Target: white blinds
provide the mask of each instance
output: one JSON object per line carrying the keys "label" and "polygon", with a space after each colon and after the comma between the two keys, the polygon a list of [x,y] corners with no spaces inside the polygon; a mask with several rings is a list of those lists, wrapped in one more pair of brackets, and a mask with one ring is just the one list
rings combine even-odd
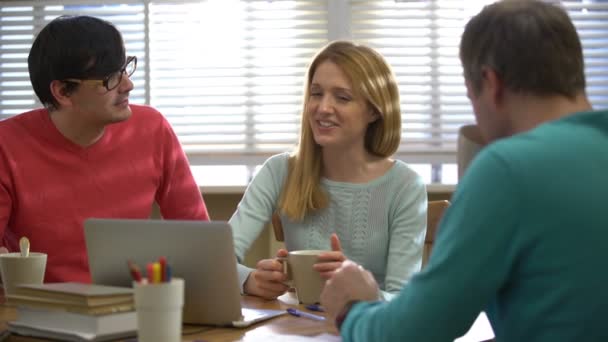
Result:
{"label": "white blinds", "polygon": [[[171,122],[192,162],[198,164],[259,163],[272,153],[288,150],[297,142],[302,96],[303,79],[307,65],[314,53],[328,41],[328,37],[343,37],[344,31],[356,40],[371,45],[384,54],[396,73],[400,86],[403,117],[403,139],[398,156],[409,162],[442,164],[455,161],[455,140],[458,127],[473,120],[470,104],[466,98],[458,55],[459,37],[468,18],[479,11],[489,0],[421,0],[417,1],[373,0],[258,0],[254,1],[222,0],[191,1],[147,0],[70,0],[56,1],[0,0],[0,119],[39,106],[32,91],[27,71],[27,55],[36,32],[49,21],[62,14],[86,14],[101,17],[114,23],[123,32],[128,54],[138,55],[138,69],[133,77],[135,86],[131,103],[147,103],[159,109]],[[578,28],[585,50],[589,95],[596,108],[608,108],[608,1],[594,0],[562,1]]]}
{"label": "white blinds", "polygon": [[150,102],[168,116],[188,153],[205,157],[210,155],[261,156],[260,161],[270,154],[291,149],[297,140],[301,109],[304,73],[312,55],[327,42],[327,30],[326,5],[324,1],[231,1],[223,0],[186,3],[152,1],[150,5]]}
{"label": "white blinds", "polygon": [[[144,29],[145,25],[144,8],[140,1],[105,1],[106,5],[92,5],[93,1],[67,1],[2,1],[0,11],[0,119],[40,106],[30,84],[27,66],[27,57],[35,35],[46,23],[60,15],[87,14],[108,20],[115,24],[122,33],[128,53],[138,56],[138,69],[145,69],[145,38]],[[133,103],[145,103],[144,73],[138,71],[133,76],[135,87],[131,97]]]}
{"label": "white blinds", "polygon": [[170,121],[192,162],[223,163],[260,162],[271,154],[291,149],[297,141],[302,100],[303,81],[307,65],[314,53],[327,43],[327,3],[323,1],[240,1],[232,0],[200,1],[154,1],[136,0],[108,1],[0,1],[0,119],[40,106],[31,88],[27,71],[27,56],[35,35],[47,22],[62,14],[86,14],[109,20],[122,31],[128,54],[138,56],[138,69],[132,78],[136,84],[130,102],[150,104],[160,110]]}
{"label": "white blinds", "polygon": [[[402,114],[402,141],[400,153],[418,154],[428,161],[439,161],[447,159],[454,150],[455,134],[459,125],[471,120],[470,107],[462,94],[463,82],[457,54],[458,35],[462,32],[462,13],[446,12],[437,1],[360,1],[352,0],[352,35],[354,39],[376,48],[381,52],[392,66],[399,83]],[[452,3],[461,6],[461,1]]]}
{"label": "white blinds", "polygon": [[570,0],[568,1],[562,1],[562,5],[567,9],[576,27],[584,49],[587,86],[587,93],[595,109],[603,109],[608,108],[608,1],[604,0]]}
{"label": "white blinds", "polygon": [[[462,125],[473,121],[472,109],[467,98],[458,53],[458,46],[464,26],[470,17],[479,12],[483,5],[494,2],[489,0],[465,1],[444,0],[412,1],[376,0],[370,1],[352,0],[352,34],[353,38],[376,48],[384,55],[392,66],[399,82],[402,108],[403,138],[400,152],[410,156],[408,160],[417,159],[428,162],[445,162],[454,161],[455,140],[458,128]],[[562,1],[562,5],[568,10],[577,28],[585,49],[588,89],[591,100],[596,108],[608,108],[608,1],[580,0],[576,1]]]}

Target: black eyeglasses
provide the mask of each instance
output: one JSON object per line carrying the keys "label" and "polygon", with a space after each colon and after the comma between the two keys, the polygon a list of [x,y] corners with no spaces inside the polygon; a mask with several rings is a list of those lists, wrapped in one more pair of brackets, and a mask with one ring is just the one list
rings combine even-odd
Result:
{"label": "black eyeglasses", "polygon": [[126,74],[128,78],[135,72],[137,65],[137,56],[128,56],[125,64],[123,68],[118,71],[112,73],[103,79],[66,79],[63,81],[78,83],[82,83],[101,84],[109,91],[113,90],[119,86],[123,78],[123,74]]}

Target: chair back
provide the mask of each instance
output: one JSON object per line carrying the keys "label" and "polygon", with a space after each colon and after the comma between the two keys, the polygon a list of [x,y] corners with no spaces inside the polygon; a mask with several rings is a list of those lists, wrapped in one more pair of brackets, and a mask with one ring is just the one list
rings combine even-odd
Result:
{"label": "chair back", "polygon": [[272,226],[274,231],[275,239],[280,242],[284,242],[284,237],[282,223],[279,215],[278,212],[274,212],[272,216]]}
{"label": "chair back", "polygon": [[444,212],[449,206],[450,202],[446,200],[438,200],[436,201],[429,201],[427,209],[427,224],[426,235],[424,244],[423,253],[422,268],[426,265],[430,256],[433,245],[437,231],[438,225]]}

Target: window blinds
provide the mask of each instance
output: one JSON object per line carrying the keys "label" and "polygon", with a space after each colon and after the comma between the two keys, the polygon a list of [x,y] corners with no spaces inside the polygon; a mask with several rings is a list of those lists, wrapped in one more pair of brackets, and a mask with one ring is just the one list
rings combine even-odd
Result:
{"label": "window blinds", "polygon": [[561,1],[562,5],[568,12],[576,27],[583,46],[583,52],[585,59],[585,69],[587,84],[587,93],[592,104],[597,109],[604,109],[608,108],[608,1],[604,0],[578,0],[576,1]]}
{"label": "window blinds", "polygon": [[[271,154],[289,149],[297,143],[305,71],[312,56],[336,34],[331,32],[333,26],[350,34],[350,38],[377,48],[391,64],[399,82],[402,107],[403,137],[398,157],[414,163],[449,163],[455,161],[455,143],[458,126],[474,121],[470,105],[466,96],[458,54],[459,39],[466,21],[490,1],[423,0],[417,1],[365,0],[264,0],[248,1],[226,0],[189,1],[149,0],[82,0],[10,1],[0,1],[0,120],[40,105],[32,92],[27,71],[27,56],[35,35],[47,22],[62,14],[86,14],[103,18],[115,24],[123,34],[128,54],[138,56],[138,69],[132,77],[135,85],[130,102],[150,104],[160,110],[172,124],[193,164],[258,164]],[[590,100],[596,108],[608,108],[608,0],[560,1],[571,15],[583,42]]]}
{"label": "window blinds", "polygon": [[35,35],[44,25],[57,16],[80,14],[96,16],[113,22],[123,34],[128,54],[138,56],[138,69],[132,77],[135,85],[130,102],[150,104],[162,112],[172,124],[192,162],[205,163],[259,163],[271,154],[291,149],[297,141],[302,103],[304,74],[311,58],[327,41],[327,3],[323,1],[245,1],[227,0],[205,1],[1,1],[0,15],[0,119],[40,106],[31,88],[27,71],[27,56]]}
{"label": "window blinds", "polygon": [[[466,94],[458,52],[460,37],[467,21],[485,5],[494,2],[489,0],[465,1],[444,0],[414,1],[375,0],[371,1],[351,0],[351,23],[352,37],[378,49],[391,64],[399,82],[401,102],[403,131],[400,152],[408,160],[418,160],[422,162],[439,163],[454,162],[456,138],[459,126],[475,121]],[[608,1],[580,0],[560,2],[572,18],[583,42],[588,86],[587,91],[595,108],[608,108]]]}
{"label": "window blinds", "polygon": [[144,84],[146,63],[145,46],[145,8],[141,1],[104,1],[104,5],[92,4],[99,2],[91,1],[27,1],[2,1],[0,9],[0,119],[41,106],[33,91],[29,78],[27,63],[28,54],[36,34],[51,20],[62,15],[86,14],[110,21],[122,32],[126,47],[127,53],[138,57],[138,69],[132,77],[135,87],[130,97],[132,103],[144,103],[146,98],[146,90]]}
{"label": "window blinds", "polygon": [[150,5],[150,102],[167,116],[192,159],[197,156],[220,158],[224,156],[241,156],[256,157],[259,163],[271,154],[291,149],[297,141],[302,104],[304,74],[312,55],[327,42],[327,28],[326,5],[324,1],[229,1],[223,0],[186,3],[152,1]]}

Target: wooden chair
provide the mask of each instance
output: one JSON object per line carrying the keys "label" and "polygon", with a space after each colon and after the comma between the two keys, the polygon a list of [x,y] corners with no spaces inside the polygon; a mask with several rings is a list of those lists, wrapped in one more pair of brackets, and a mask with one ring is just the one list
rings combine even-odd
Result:
{"label": "wooden chair", "polygon": [[[438,224],[445,210],[450,204],[450,202],[446,200],[439,200],[437,201],[429,201],[427,209],[427,224],[426,235],[423,250],[423,255],[422,266],[425,267],[431,252],[435,238]],[[275,239],[280,242],[284,241],[283,229],[280,217],[276,211],[272,217],[272,226],[274,231]]]}
{"label": "wooden chair", "polygon": [[422,268],[426,265],[430,256],[433,245],[437,231],[437,227],[444,212],[449,206],[450,202],[446,200],[440,200],[436,201],[429,201],[427,209],[427,225],[426,234],[423,251]]}
{"label": "wooden chair", "polygon": [[283,229],[280,217],[277,211],[272,216],[272,226],[274,231],[275,239],[280,242],[284,242],[284,238]]}

